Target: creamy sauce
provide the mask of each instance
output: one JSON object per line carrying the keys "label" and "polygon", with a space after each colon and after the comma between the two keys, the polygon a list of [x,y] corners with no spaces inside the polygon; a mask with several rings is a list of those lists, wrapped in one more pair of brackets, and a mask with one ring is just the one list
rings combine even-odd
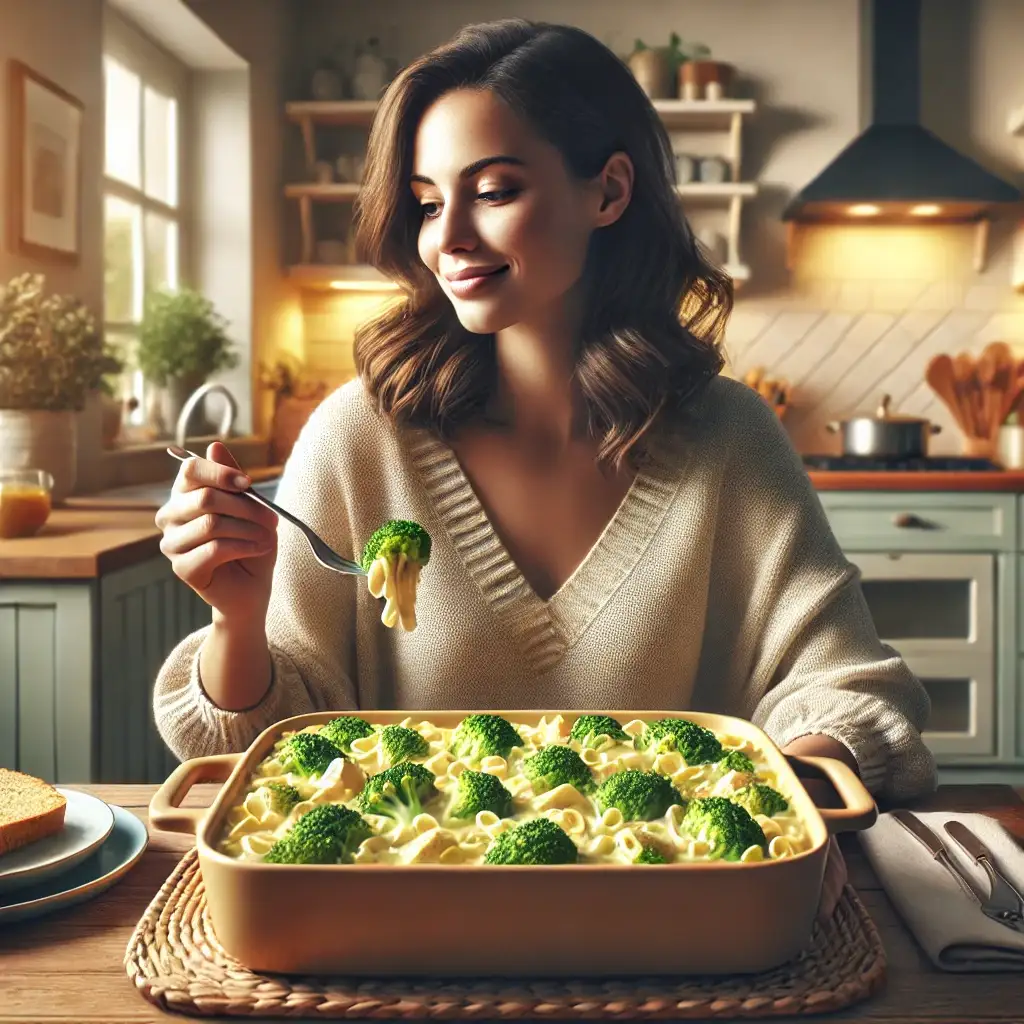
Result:
{"label": "creamy sauce", "polygon": [[[537,795],[522,768],[523,761],[547,745],[558,744],[572,746],[589,766],[597,786],[610,774],[630,768],[653,770],[667,777],[683,797],[726,796],[755,779],[780,791],[790,809],[773,816],[755,815],[768,843],[768,859],[790,856],[812,846],[807,825],[793,810],[791,796],[780,784],[758,748],[741,737],[717,734],[724,749],[744,751],[754,763],[755,775],[722,769],[717,764],[687,765],[679,753],[638,752],[631,743],[646,725],[639,719],[622,723],[629,741],[602,740],[596,749],[568,739],[573,720],[555,714],[530,727],[508,718],[525,742],[506,757],[487,757],[475,765],[454,757],[448,749],[453,731],[411,716],[398,723],[419,732],[428,742],[428,754],[414,759],[435,774],[437,795],[425,803],[424,811],[405,826],[385,816],[362,814],[376,834],[362,843],[354,857],[354,863],[410,864],[414,863],[481,864],[492,840],[501,832],[528,819],[545,816],[560,824],[577,846],[580,863],[632,863],[643,846],[654,846],[670,862],[702,862],[713,858],[712,844],[683,828],[683,806],[671,806],[663,817],[648,821],[625,821],[614,807],[601,814],[594,799],[567,784]],[[230,857],[258,862],[301,815],[321,803],[341,803],[359,812],[357,797],[366,778],[388,767],[375,734],[352,742],[352,760],[335,759],[322,776],[306,778],[283,770],[276,753],[292,733],[285,733],[252,777],[243,802],[231,810],[217,850]],[[467,768],[497,775],[513,796],[513,816],[500,819],[490,812],[480,812],[474,820],[452,819],[447,812],[456,797],[457,776]],[[277,781],[296,787],[303,799],[285,816],[271,810],[266,784]],[[740,861],[762,860],[766,856],[758,845],[745,851]],[[318,732],[318,725],[303,731]]]}
{"label": "creamy sauce", "polygon": [[415,612],[416,593],[421,571],[420,563],[408,560],[404,552],[395,557],[380,556],[371,564],[367,577],[368,590],[376,598],[384,597],[386,602],[380,618],[384,625],[390,628],[400,624],[405,631],[414,631],[417,623]]}

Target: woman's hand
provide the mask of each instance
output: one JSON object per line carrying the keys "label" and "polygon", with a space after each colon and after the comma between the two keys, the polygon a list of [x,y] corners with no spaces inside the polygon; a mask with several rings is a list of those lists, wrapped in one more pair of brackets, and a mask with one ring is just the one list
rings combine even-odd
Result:
{"label": "woman's hand", "polygon": [[262,505],[239,494],[249,483],[226,447],[218,441],[208,446],[206,459],[191,458],[181,464],[169,501],[159,509],[154,520],[163,533],[160,549],[170,560],[174,573],[214,609],[214,620],[246,623],[265,621],[277,549],[277,516]]}

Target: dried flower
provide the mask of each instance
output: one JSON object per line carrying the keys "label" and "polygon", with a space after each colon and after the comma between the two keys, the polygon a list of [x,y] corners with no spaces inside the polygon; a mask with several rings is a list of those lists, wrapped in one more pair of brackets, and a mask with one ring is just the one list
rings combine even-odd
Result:
{"label": "dried flower", "polygon": [[123,364],[105,343],[92,314],[80,300],[72,296],[55,294],[44,296],[45,277],[41,274],[26,273],[15,277],[0,291],[0,408],[30,410],[82,410],[87,392],[102,386],[104,375],[120,373]]}

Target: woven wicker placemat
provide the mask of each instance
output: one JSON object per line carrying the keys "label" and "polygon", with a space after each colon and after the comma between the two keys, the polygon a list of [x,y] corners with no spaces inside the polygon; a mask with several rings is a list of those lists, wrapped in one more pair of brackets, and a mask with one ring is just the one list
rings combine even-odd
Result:
{"label": "woven wicker placemat", "polygon": [[264,975],[249,970],[230,957],[219,944],[208,916],[196,849],[186,854],[144,913],[129,942],[124,961],[128,974],[144,998],[166,1010],[204,1016],[233,1016],[402,1019],[709,1019],[750,1018],[827,1013],[866,999],[880,987],[886,975],[885,953],[876,929],[853,889],[847,885],[832,918],[824,927],[815,926],[809,947],[795,959],[776,969],[756,975],[554,979],[456,978],[370,978]]}

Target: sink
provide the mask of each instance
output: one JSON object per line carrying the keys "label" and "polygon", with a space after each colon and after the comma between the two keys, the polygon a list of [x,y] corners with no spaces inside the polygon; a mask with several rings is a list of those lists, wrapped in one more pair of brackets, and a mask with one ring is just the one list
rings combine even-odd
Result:
{"label": "sink", "polygon": [[[95,495],[90,495],[88,499],[96,499],[107,505],[146,507],[158,508],[166,502],[170,494],[171,482],[154,482],[108,489]],[[280,478],[276,477],[253,483],[252,489],[263,496],[273,500],[276,494]]]}

